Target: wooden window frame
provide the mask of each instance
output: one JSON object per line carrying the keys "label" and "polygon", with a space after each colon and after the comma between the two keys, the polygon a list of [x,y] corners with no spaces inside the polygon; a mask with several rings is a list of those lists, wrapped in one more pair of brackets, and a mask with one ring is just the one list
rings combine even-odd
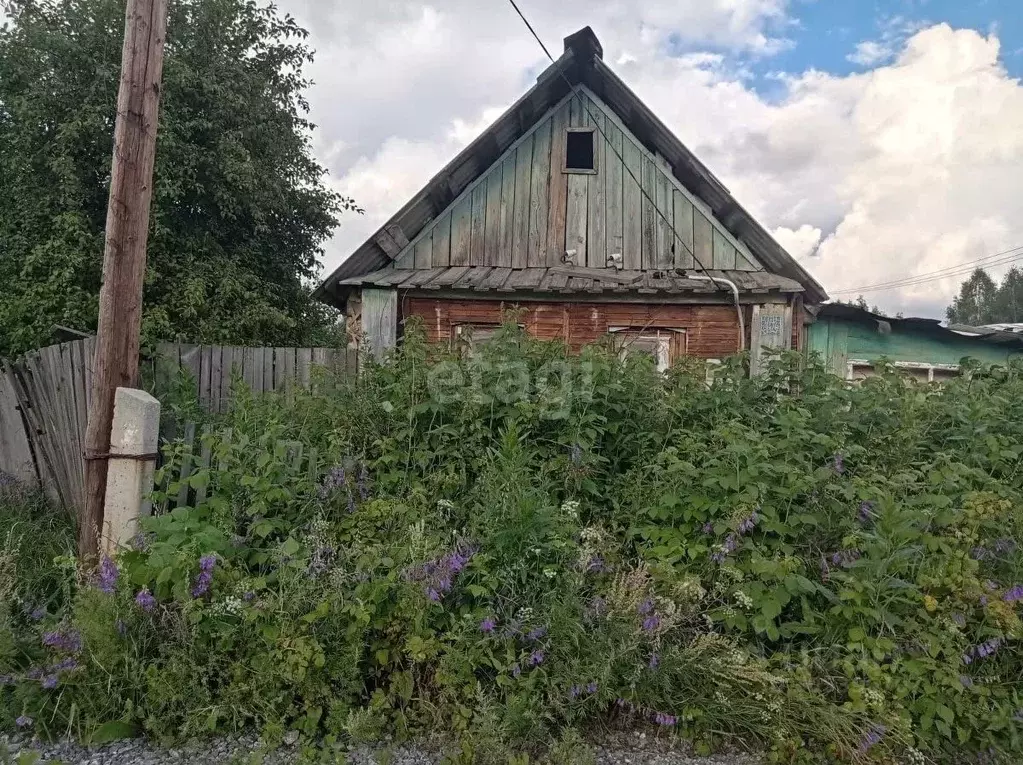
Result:
{"label": "wooden window frame", "polygon": [[[659,372],[667,372],[679,358],[687,354],[688,333],[686,329],[674,327],[633,327],[615,326],[609,328],[609,333],[615,336],[622,336],[636,340],[655,340],[658,344],[657,368]],[[620,359],[624,359],[629,348],[625,346],[618,349]],[[665,357],[660,357],[662,340]]]}
{"label": "wooden window frame", "polygon": [[[595,127],[570,127],[565,129],[565,134],[563,139],[565,142],[564,163],[562,167],[562,173],[567,174],[597,175],[599,171],[597,145],[597,132]],[[593,157],[593,169],[577,168],[568,168],[568,154],[567,147],[569,133],[592,133]]]}
{"label": "wooden window frame", "polygon": [[[927,371],[928,375],[927,382],[935,382],[935,371],[951,373],[958,375],[962,373],[959,365],[922,362],[916,362],[896,361],[891,364],[897,369],[908,370]],[[865,378],[854,378],[855,369],[875,370],[877,365],[866,359],[851,359],[847,362],[846,379],[851,381]]]}

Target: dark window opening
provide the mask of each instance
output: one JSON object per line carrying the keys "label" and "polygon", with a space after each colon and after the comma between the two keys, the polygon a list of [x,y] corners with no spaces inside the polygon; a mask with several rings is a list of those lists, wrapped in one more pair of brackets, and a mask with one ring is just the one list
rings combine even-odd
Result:
{"label": "dark window opening", "polygon": [[594,132],[590,130],[575,130],[567,132],[566,157],[566,170],[573,171],[584,171],[595,172]]}

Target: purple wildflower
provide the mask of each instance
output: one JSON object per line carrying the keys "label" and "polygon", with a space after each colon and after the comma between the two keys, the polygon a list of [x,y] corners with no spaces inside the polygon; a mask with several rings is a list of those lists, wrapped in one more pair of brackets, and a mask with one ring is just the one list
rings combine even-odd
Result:
{"label": "purple wildflower", "polygon": [[990,640],[972,647],[963,654],[962,659],[963,663],[967,665],[978,659],[986,658],[996,653],[1002,645],[1004,641],[1000,638],[994,638]]}
{"label": "purple wildflower", "polygon": [[995,541],[994,545],[994,549],[996,553],[1001,555],[1013,552],[1017,549],[1017,544],[1015,540],[1006,538],[1002,538]]}
{"label": "purple wildflower", "polygon": [[530,631],[526,636],[527,640],[532,641],[538,641],[545,637],[547,633],[546,627],[537,627]]}
{"label": "purple wildflower", "polygon": [[830,559],[831,565],[843,568],[850,568],[862,557],[860,551],[854,550],[842,550],[832,554]]}
{"label": "purple wildflower", "polygon": [[738,532],[741,536],[747,534],[755,528],[759,520],[758,512],[755,509],[750,516],[741,521],[738,527]]}
{"label": "purple wildflower", "polygon": [[56,688],[58,683],[58,679],[57,675],[50,674],[44,677],[41,682],[42,688],[49,690]]}
{"label": "purple wildflower", "polygon": [[705,535],[709,535],[713,534],[714,530],[713,524],[710,522],[708,522],[703,525],[702,530]]}
{"label": "purple wildflower", "polygon": [[34,721],[32,718],[26,715],[20,715],[15,721],[16,726],[20,728],[26,728],[32,726]]}
{"label": "purple wildflower", "polygon": [[864,500],[860,503],[857,515],[858,520],[862,523],[867,523],[871,519],[874,506],[872,502]]}
{"label": "purple wildflower", "polygon": [[356,510],[356,504],[354,496],[350,488],[346,488],[347,496],[347,503],[346,505],[348,514],[354,514]]}
{"label": "purple wildflower", "polygon": [[879,724],[872,727],[872,729],[866,734],[861,742],[858,750],[861,755],[865,754],[874,746],[881,741],[887,730],[885,726]]}
{"label": "purple wildflower", "polygon": [[656,670],[659,666],[660,662],[660,658],[658,653],[653,653],[649,659],[648,668],[651,670]]}
{"label": "purple wildflower", "polygon": [[1008,603],[1014,603],[1023,600],[1023,586],[1017,585],[1008,591],[1004,596],[1004,601]]}
{"label": "purple wildflower", "polygon": [[247,591],[242,595],[242,600],[247,603],[254,601],[256,598],[256,593],[253,591]]}
{"label": "purple wildflower", "polygon": [[589,573],[607,573],[610,569],[606,564],[602,556],[598,555],[594,555],[589,561],[586,566],[586,571]]}
{"label": "purple wildflower", "polygon": [[326,499],[332,495],[336,490],[346,485],[347,477],[346,472],[343,466],[338,466],[331,469],[323,480],[319,490],[319,495],[321,499]]}
{"label": "purple wildflower", "polygon": [[157,602],[155,598],[148,589],[143,589],[136,595],[135,600],[136,604],[145,612],[151,612],[156,606]]}
{"label": "purple wildflower", "polygon": [[131,546],[135,551],[142,552],[147,552],[149,544],[147,535],[141,531],[134,535],[131,541]]}
{"label": "purple wildflower", "polygon": [[429,586],[426,591],[426,595],[431,602],[439,602],[441,599],[441,595],[439,591]]}
{"label": "purple wildflower", "polygon": [[67,672],[76,669],[79,665],[78,661],[71,657],[67,657],[52,667],[53,671],[60,672]]}
{"label": "purple wildflower", "polygon": [[36,607],[30,614],[30,619],[35,622],[38,622],[44,619],[47,613],[46,609],[43,607]]}
{"label": "purple wildflower", "polygon": [[521,673],[521,668],[519,664],[515,663],[512,667],[512,673],[513,677],[518,678]]}
{"label": "purple wildflower", "polygon": [[969,675],[963,674],[959,678],[960,682],[964,688],[972,688],[974,684],[973,679]]}
{"label": "purple wildflower", "polygon": [[216,563],[216,557],[212,554],[208,554],[200,557],[200,573],[191,592],[192,598],[198,598],[202,597],[208,593],[212,582],[213,573]]}
{"label": "purple wildflower", "polygon": [[119,572],[115,563],[109,556],[104,556],[101,562],[97,586],[100,591],[106,594],[113,594],[115,590],[117,580],[119,576]]}
{"label": "purple wildflower", "polygon": [[1014,713],[1013,718],[1015,721],[1023,723],[1023,707]]}
{"label": "purple wildflower", "polygon": [[369,486],[369,474],[365,464],[360,464],[358,479],[357,484],[359,493],[362,501],[368,500],[370,495]]}
{"label": "purple wildflower", "polygon": [[845,472],[844,460],[844,456],[840,453],[836,453],[833,458],[833,468],[836,473],[840,475]]}
{"label": "purple wildflower", "polygon": [[647,615],[653,612],[654,606],[653,602],[649,597],[640,603],[637,607],[637,612],[641,615]]}
{"label": "purple wildflower", "polygon": [[80,653],[82,646],[81,634],[75,630],[56,630],[44,634],[42,641],[45,646],[58,649],[73,654]]}
{"label": "purple wildflower", "polygon": [[306,574],[313,578],[317,577],[327,572],[332,565],[336,554],[334,548],[329,546],[319,546],[313,552]]}
{"label": "purple wildflower", "polygon": [[649,616],[644,619],[642,626],[645,631],[651,632],[657,630],[660,625],[660,620],[658,616],[654,614]]}
{"label": "purple wildflower", "polygon": [[586,688],[586,692],[590,694],[596,694],[598,691],[598,684],[595,682],[590,682]]}
{"label": "purple wildflower", "polygon": [[577,699],[581,693],[581,689],[578,685],[574,685],[570,687],[569,695],[569,699],[573,700]]}
{"label": "purple wildflower", "polygon": [[491,617],[486,617],[480,624],[479,628],[482,633],[486,633],[488,634],[493,632],[496,626],[495,620]]}
{"label": "purple wildflower", "polygon": [[14,678],[9,675],[0,675],[0,688],[15,684],[14,683]]}
{"label": "purple wildflower", "polygon": [[989,600],[987,596],[981,596],[979,600],[979,603],[981,607],[986,607],[988,604]]}
{"label": "purple wildflower", "polygon": [[581,465],[583,457],[583,450],[579,444],[576,443],[571,446],[570,453],[570,461],[575,466]]}
{"label": "purple wildflower", "polygon": [[30,680],[39,680],[43,677],[44,673],[43,669],[37,667],[29,670],[26,674],[26,678]]}
{"label": "purple wildflower", "polygon": [[664,713],[658,712],[653,714],[653,720],[656,724],[667,727],[673,726],[677,724],[677,717]]}
{"label": "purple wildflower", "polygon": [[529,662],[530,666],[537,666],[543,663],[545,656],[544,652],[540,649],[533,651],[529,658]]}

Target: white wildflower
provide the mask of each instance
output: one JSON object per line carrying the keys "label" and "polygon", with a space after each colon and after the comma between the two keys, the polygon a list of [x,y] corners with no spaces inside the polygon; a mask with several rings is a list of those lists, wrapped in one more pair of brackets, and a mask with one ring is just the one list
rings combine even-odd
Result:
{"label": "white wildflower", "polygon": [[738,589],[734,594],[735,601],[740,607],[746,610],[749,610],[753,608],[753,599],[746,593]]}

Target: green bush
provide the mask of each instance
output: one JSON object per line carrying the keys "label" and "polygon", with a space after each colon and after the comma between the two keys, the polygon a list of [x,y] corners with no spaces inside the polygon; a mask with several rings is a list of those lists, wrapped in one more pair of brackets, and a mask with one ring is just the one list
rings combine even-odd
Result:
{"label": "green bush", "polygon": [[[42,734],[74,733],[97,740],[139,730],[163,739],[258,726],[273,741],[291,730],[360,742],[448,731],[455,743],[452,762],[506,762],[514,749],[590,758],[577,733],[597,723],[653,726],[659,735],[687,737],[702,752],[735,745],[768,751],[775,762],[1017,762],[1023,755],[1023,662],[1019,650],[1023,574],[1023,367],[978,369],[943,386],[925,386],[891,372],[852,388],[792,353],[776,360],[764,376],[748,380],[740,357],[713,371],[694,361],[661,376],[645,358],[625,360],[597,345],[572,358],[558,345],[534,342],[511,324],[472,357],[430,346],[410,327],[401,353],[352,380],[319,380],[315,393],[241,398],[207,440],[213,463],[188,479],[207,499],[148,521],[144,535],[66,608],[36,626],[21,624],[20,652],[3,655],[3,724],[25,715]],[[304,468],[289,443],[312,449],[334,467],[325,475]],[[168,475],[182,458],[181,445],[168,448]]]}

